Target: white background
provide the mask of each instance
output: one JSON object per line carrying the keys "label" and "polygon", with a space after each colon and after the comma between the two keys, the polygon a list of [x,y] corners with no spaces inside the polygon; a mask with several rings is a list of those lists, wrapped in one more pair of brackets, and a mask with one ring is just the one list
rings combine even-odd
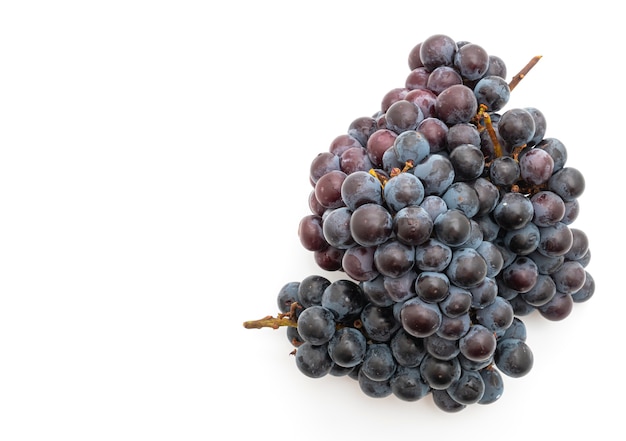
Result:
{"label": "white background", "polygon": [[[219,2],[110,0],[98,2],[0,2],[0,440],[62,440],[364,439],[421,438],[459,439],[492,437],[512,440],[581,437],[612,439],[622,432],[624,310],[621,211],[624,98],[622,63],[625,32],[615,2],[599,0],[582,9],[569,2],[566,11],[543,2],[395,1],[325,2],[263,1]],[[544,57],[514,92],[508,107],[534,106],[547,115],[549,136],[561,139],[569,149],[568,164],[581,170],[588,181],[576,226],[588,232],[593,257],[588,269],[597,281],[596,295],[558,324],[533,316],[525,319],[536,363],[530,374],[520,379],[505,378],[504,397],[490,406],[472,406],[458,414],[443,414],[428,398],[416,403],[366,398],[348,378],[308,379],[297,371],[283,330],[244,330],[242,321],[277,313],[276,294],[282,285],[319,271],[297,238],[297,222],[308,213],[308,163],[357,117],[373,115],[387,90],[405,85],[408,52],[416,44],[436,32],[477,43],[505,60],[511,76],[535,54]]]}

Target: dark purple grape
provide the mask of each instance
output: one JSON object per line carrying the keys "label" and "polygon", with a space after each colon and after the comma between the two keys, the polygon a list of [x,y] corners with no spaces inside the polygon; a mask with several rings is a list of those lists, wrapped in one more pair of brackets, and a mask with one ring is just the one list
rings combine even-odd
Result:
{"label": "dark purple grape", "polygon": [[527,110],[520,108],[508,110],[502,114],[497,126],[499,134],[506,143],[511,147],[517,147],[526,144],[532,140],[535,132],[535,125],[533,117]]}
{"label": "dark purple grape", "polygon": [[470,123],[459,123],[449,127],[446,142],[447,140],[448,150],[451,151],[459,145],[468,144],[479,146],[481,141],[480,133],[476,127],[476,126]]}
{"label": "dark purple grape", "polygon": [[489,56],[486,50],[476,44],[470,43],[464,45],[457,50],[454,60],[454,65],[465,79],[470,80],[477,80],[483,77],[487,73],[489,66]]}
{"label": "dark purple grape", "polygon": [[305,216],[300,220],[298,228],[298,235],[301,244],[306,250],[313,251],[321,250],[328,246],[323,233],[322,217],[317,215],[310,214]]}
{"label": "dark purple grape", "polygon": [[366,146],[369,136],[373,133],[378,129],[376,120],[371,117],[359,117],[351,122],[348,128],[347,134],[358,140],[361,146]]}
{"label": "dark purple grape", "polygon": [[414,247],[393,239],[377,246],[374,255],[374,263],[377,270],[382,274],[389,277],[400,277],[412,269],[415,261],[415,251]]}
{"label": "dark purple grape", "polygon": [[422,66],[423,66],[423,64],[420,57],[421,42],[420,42],[413,47],[409,53],[408,59],[408,63],[410,70],[413,70]]}
{"label": "dark purple grape", "polygon": [[493,160],[489,168],[489,176],[493,184],[503,187],[509,187],[517,182],[521,176],[520,165],[516,160],[509,156],[502,156]]}
{"label": "dark purple grape", "polygon": [[413,174],[419,178],[423,182],[425,196],[434,195],[441,196],[450,186],[454,181],[455,176],[454,172],[454,168],[450,160],[446,156],[438,154],[429,155],[412,169]]}
{"label": "dark purple grape", "polygon": [[483,281],[486,276],[487,270],[487,266],[485,261],[479,253],[474,248],[461,248],[453,252],[451,262],[446,270],[446,274],[452,283],[463,288],[471,288],[477,286]]}
{"label": "dark purple grape", "polygon": [[420,400],[430,392],[430,387],[426,384],[422,378],[418,368],[412,367],[399,366],[390,381],[390,383],[393,395],[401,400],[411,402]]}
{"label": "dark purple grape", "polygon": [[329,152],[322,152],[317,155],[312,161],[310,167],[310,181],[314,184],[323,176],[329,172],[333,170],[340,170],[340,160],[339,156],[333,153]]}
{"label": "dark purple grape", "polygon": [[484,157],[479,147],[471,144],[461,144],[453,149],[450,153],[449,158],[454,168],[456,180],[459,181],[473,181],[482,175],[485,164]]}
{"label": "dark purple grape", "polygon": [[529,373],[532,368],[534,361],[533,353],[525,341],[513,338],[509,338],[499,341],[498,343],[494,358],[497,367],[501,372],[510,377],[516,378],[521,377]]}
{"label": "dark purple grape", "polygon": [[343,256],[345,251],[332,246],[328,246],[327,248],[314,252],[314,260],[318,267],[326,271],[336,271],[341,269],[341,264]]}
{"label": "dark purple grape", "polygon": [[565,261],[561,267],[554,273],[551,276],[555,283],[557,292],[569,294],[573,294],[583,287],[585,282],[586,272],[584,267],[578,261]]}
{"label": "dark purple grape", "polygon": [[436,112],[439,119],[450,125],[469,122],[476,114],[478,109],[478,104],[476,98],[472,89],[464,85],[453,85],[441,92],[438,96],[436,102]]}
{"label": "dark purple grape", "polygon": [[380,129],[373,133],[369,138],[367,142],[366,149],[370,160],[374,168],[380,167],[383,165],[382,158],[385,152],[392,147],[397,135],[395,132],[387,129]]}
{"label": "dark purple grape", "polygon": [[504,386],[504,382],[502,377],[498,370],[493,367],[488,367],[478,371],[483,379],[485,389],[482,397],[478,402],[478,404],[492,404],[502,397]]}
{"label": "dark purple grape", "polygon": [[347,134],[342,134],[335,137],[331,143],[329,147],[329,152],[339,157],[348,149],[354,147],[362,147],[359,141],[355,138]]}
{"label": "dark purple grape", "polygon": [[496,338],[491,330],[480,324],[474,324],[469,330],[466,335],[459,340],[459,347],[460,351],[467,359],[478,362],[489,360],[494,354],[496,347]]}
{"label": "dark purple grape", "polygon": [[351,320],[359,316],[366,303],[365,297],[361,289],[357,283],[346,279],[341,279],[332,282],[323,292],[321,303],[322,307],[331,312],[337,321]]}
{"label": "dark purple grape", "polygon": [[479,209],[475,216],[482,216],[491,213],[499,201],[500,195],[499,189],[490,181],[482,177],[479,177],[470,183],[470,184],[478,196],[479,202]]}
{"label": "dark purple grape", "polygon": [[298,285],[297,298],[298,296],[298,303],[305,308],[315,305],[321,305],[321,299],[324,291],[331,282],[325,277],[318,275],[311,275],[304,278]]}
{"label": "dark purple grape", "polygon": [[389,239],[393,231],[393,220],[391,214],[381,205],[371,203],[362,205],[353,211],[350,221],[350,228],[352,236],[357,243],[365,247],[377,246],[383,243]]}
{"label": "dark purple grape", "polygon": [[452,318],[464,316],[470,311],[473,299],[473,295],[471,291],[450,284],[447,296],[442,300],[439,303],[440,308],[445,316]]}
{"label": "dark purple grape", "polygon": [[412,336],[403,329],[399,329],[390,341],[390,346],[392,350],[392,353],[400,366],[411,367],[418,367],[426,353],[423,339]]}
{"label": "dark purple grape", "polygon": [[458,181],[453,183],[445,192],[441,197],[446,202],[448,209],[457,209],[463,212],[468,218],[472,218],[477,214],[480,206],[480,202],[478,198],[478,195],[472,186],[465,182]]}
{"label": "dark purple grape", "polygon": [[397,365],[394,359],[389,345],[382,343],[371,343],[367,345],[367,349],[360,369],[361,373],[365,375],[372,380],[377,381],[386,381],[390,379],[395,372]]}
{"label": "dark purple grape", "polygon": [[547,127],[547,122],[545,116],[539,109],[532,107],[527,107],[524,109],[530,113],[534,120],[535,126],[535,130],[533,138],[527,143],[531,146],[536,145],[542,141],[545,135]]}
{"label": "dark purple grape", "polygon": [[470,238],[471,232],[471,226],[470,219],[461,211],[457,209],[450,209],[441,214],[435,219],[434,226],[434,232],[438,240],[451,247],[457,247],[465,243]]}
{"label": "dark purple grape", "polygon": [[433,303],[440,302],[448,296],[450,286],[450,282],[448,278],[445,274],[438,272],[424,271],[419,273],[415,281],[415,291],[418,297],[426,302]]}
{"label": "dark purple grape", "polygon": [[401,325],[394,316],[392,306],[386,307],[379,306],[369,303],[363,308],[360,319],[365,333],[371,340],[378,342],[388,342],[396,332],[400,329]]}
{"label": "dark purple grape", "polygon": [[448,130],[448,126],[444,122],[437,118],[431,117],[426,118],[418,125],[417,130],[427,139],[430,146],[430,153],[436,153],[445,150],[447,146],[446,142]]}
{"label": "dark purple grape", "polygon": [[416,248],[416,257],[415,266],[422,271],[443,271],[448,266],[452,259],[452,252],[451,248],[439,241],[431,238]]}
{"label": "dark purple grape", "polygon": [[502,270],[502,280],[506,286],[520,293],[523,293],[528,291],[534,287],[539,274],[537,265],[535,263],[530,257],[521,256],[516,258],[513,262]]}
{"label": "dark purple grape", "polygon": [[428,70],[422,66],[414,69],[407,75],[405,82],[405,88],[410,91],[413,90],[427,87],[428,81],[430,74]]}
{"label": "dark purple grape", "polygon": [[480,79],[474,87],[474,92],[478,105],[486,105],[488,112],[497,112],[504,108],[510,98],[510,89],[507,81],[500,76],[490,75]]}
{"label": "dark purple grape", "polygon": [[566,224],[559,222],[551,226],[540,228],[540,241],[537,250],[539,253],[549,257],[564,256],[570,249],[573,243],[573,235],[570,228]]}
{"label": "dark purple grape", "polygon": [[495,333],[496,337],[504,333],[512,323],[515,316],[513,309],[509,301],[498,295],[492,303],[483,308],[476,311],[476,318],[477,322],[492,332]]}
{"label": "dark purple grape", "polygon": [[328,353],[327,344],[315,345],[306,341],[305,343],[297,347],[295,358],[296,365],[300,372],[311,378],[320,378],[328,374],[332,368],[333,362]]}
{"label": "dark purple grape", "polygon": [[539,244],[540,236],[539,228],[534,223],[530,222],[520,229],[507,231],[504,237],[504,244],[513,252],[521,256],[525,256],[535,251]]}
{"label": "dark purple grape", "polygon": [[399,277],[383,276],[384,279],[383,284],[389,298],[398,303],[404,302],[410,298],[415,296],[414,286],[417,275],[416,271],[409,271]]}
{"label": "dark purple grape", "polygon": [[364,281],[371,280],[379,275],[379,273],[374,262],[374,254],[377,247],[365,247],[357,245],[346,249],[343,255],[341,263],[341,268],[348,276],[357,281]]}
{"label": "dark purple grape", "polygon": [[492,75],[498,76],[502,78],[507,78],[507,71],[505,62],[499,57],[495,55],[489,55],[489,64],[488,69],[485,76],[494,76]]}
{"label": "dark purple grape", "polygon": [[569,316],[573,309],[574,301],[571,294],[563,293],[557,291],[553,298],[545,304],[538,307],[537,309],[542,317],[552,321],[559,321],[563,320]]}
{"label": "dark purple grape", "polygon": [[314,305],[305,309],[299,314],[297,324],[298,333],[303,340],[317,346],[325,344],[334,336],[336,324],[335,316],[331,310],[321,305]]}
{"label": "dark purple grape", "polygon": [[367,150],[363,147],[351,147],[342,153],[340,160],[340,170],[349,175],[357,171],[367,171],[374,167],[373,166],[367,153]]}
{"label": "dark purple grape", "polygon": [[[421,181],[413,173],[400,173],[392,177],[386,182],[383,192],[385,202],[389,208],[395,212],[409,206],[416,206],[420,204],[424,197],[424,187]],[[380,184],[377,186],[380,188]]]}
{"label": "dark purple grape", "polygon": [[430,216],[426,210],[419,206],[408,206],[398,211],[393,219],[393,230],[398,241],[410,245],[416,246],[421,244],[428,240],[433,229],[433,222]]}
{"label": "dark purple grape", "polygon": [[394,143],[392,150],[395,154],[402,167],[407,161],[412,161],[414,165],[420,162],[430,154],[430,146],[427,140],[423,134],[414,130],[410,130],[399,134]]}
{"label": "dark purple grape", "polygon": [[386,128],[398,134],[410,130],[415,130],[419,124],[424,118],[423,112],[421,110],[415,103],[404,100],[400,100],[393,103],[386,112]]}
{"label": "dark purple grape", "polygon": [[536,148],[540,148],[548,152],[552,158],[554,162],[554,166],[553,168],[555,172],[563,168],[567,160],[568,155],[567,150],[564,144],[559,140],[555,138],[545,138],[536,145]]}
{"label": "dark purple grape", "polygon": [[366,171],[356,171],[347,175],[342,184],[341,189],[341,197],[344,203],[349,209],[353,210],[366,203],[373,203],[381,205],[383,201],[383,193],[382,186],[379,180],[371,174]]}
{"label": "dark purple grape", "polygon": [[318,179],[315,185],[315,196],[321,205],[327,208],[337,208],[344,205],[344,203],[341,197],[341,187],[347,175],[347,174],[340,170],[332,170],[327,173]]}
{"label": "dark purple grape", "polygon": [[554,225],[562,220],[565,214],[565,204],[562,198],[552,191],[540,191],[532,196],[530,200],[533,207],[533,223],[540,227],[546,227]]}
{"label": "dark purple grape", "polygon": [[571,260],[577,261],[583,258],[587,253],[589,249],[589,240],[585,232],[580,229],[576,228],[569,228],[572,233],[572,245],[569,251],[565,254],[565,258]]}
{"label": "dark purple grape", "polygon": [[383,398],[388,396],[392,394],[391,384],[389,380],[381,381],[377,381],[373,380],[368,377],[359,369],[357,374],[357,378],[358,384],[362,392],[367,396],[373,398]]}
{"label": "dark purple grape", "polygon": [[345,327],[338,330],[328,344],[328,352],[330,357],[334,363],[342,367],[353,367],[359,365],[363,360],[365,356],[367,348],[367,341],[363,334],[355,328]]}
{"label": "dark purple grape", "polygon": [[537,186],[546,183],[552,175],[554,166],[554,162],[549,153],[542,149],[538,148],[533,148],[524,154],[519,160],[519,166],[521,178],[531,185]]}
{"label": "dark purple grape", "polygon": [[534,213],[532,203],[523,194],[512,192],[504,194],[496,206],[493,211],[493,218],[502,228],[509,229],[522,229],[526,224],[532,220]]}
{"label": "dark purple grape", "polygon": [[560,196],[566,202],[574,200],[581,196],[583,194],[585,187],[585,180],[582,174],[578,169],[571,167],[565,167],[555,172],[548,181],[548,188],[552,191]]}
{"label": "dark purple grape", "polygon": [[430,73],[427,83],[427,88],[437,95],[452,85],[463,84],[463,79],[459,73],[453,68],[449,66],[439,66]]}
{"label": "dark purple grape", "polygon": [[400,312],[400,318],[403,329],[412,336],[417,337],[426,337],[435,333],[441,325],[442,319],[442,314],[437,305],[425,302],[418,298],[412,298],[403,303]]}
{"label": "dark purple grape", "polygon": [[437,34],[429,37],[421,43],[420,50],[420,59],[423,65],[430,71],[431,71],[440,66],[452,66],[454,63],[454,58],[457,51],[457,45],[455,41],[447,35]]}
{"label": "dark purple grape", "polygon": [[552,299],[556,293],[556,286],[553,280],[549,275],[543,274],[538,274],[536,283],[529,291],[520,294],[521,297],[525,302],[534,307],[538,307],[544,305]]}
{"label": "dark purple grape", "polygon": [[[424,339],[424,345],[427,352],[432,357],[442,360],[450,360],[459,354],[459,348],[456,340],[447,339],[434,334]],[[445,322],[445,315],[444,320]]]}
{"label": "dark purple grape", "polygon": [[587,301],[594,295],[595,291],[595,281],[589,272],[586,272],[585,281],[583,287],[576,292],[570,295],[574,303],[582,303]]}
{"label": "dark purple grape", "polygon": [[325,241],[330,245],[339,249],[346,249],[355,245],[355,242],[352,236],[350,228],[350,219],[353,211],[346,207],[340,207],[335,209],[329,209],[322,218],[322,230]]}
{"label": "dark purple grape", "polygon": [[447,390],[448,393],[453,400],[464,405],[468,405],[478,403],[482,397],[485,391],[485,386],[483,378],[478,371],[463,369],[460,378],[451,385]]}
{"label": "dark purple grape", "polygon": [[281,313],[286,313],[290,312],[292,305],[297,302],[301,304],[298,294],[298,290],[301,282],[293,281],[287,283],[282,286],[278,293],[277,298],[277,302],[278,308]]}
{"label": "dark purple grape", "polygon": [[449,360],[443,360],[436,358],[429,354],[427,354],[420,365],[420,372],[422,377],[431,388],[435,390],[444,390],[460,378],[461,372],[461,365],[456,357]]}
{"label": "dark purple grape", "polygon": [[405,95],[405,100],[415,103],[422,111],[424,119],[434,117],[436,116],[436,103],[437,95],[433,92],[429,90],[424,88],[425,89],[416,89],[412,90]]}

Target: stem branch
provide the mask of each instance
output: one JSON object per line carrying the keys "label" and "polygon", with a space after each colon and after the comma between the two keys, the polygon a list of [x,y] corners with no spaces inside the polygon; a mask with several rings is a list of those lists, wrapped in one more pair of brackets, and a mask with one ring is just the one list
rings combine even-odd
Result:
{"label": "stem branch", "polygon": [[513,77],[509,84],[510,91],[512,91],[519,83],[529,72],[538,62],[542,58],[541,54],[537,56],[533,57],[519,73]]}

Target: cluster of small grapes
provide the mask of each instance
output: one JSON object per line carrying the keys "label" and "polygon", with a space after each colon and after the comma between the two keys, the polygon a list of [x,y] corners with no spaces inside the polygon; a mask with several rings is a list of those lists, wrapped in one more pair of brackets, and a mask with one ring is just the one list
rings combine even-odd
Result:
{"label": "cluster of small grapes", "polygon": [[288,337],[295,347],[296,366],[307,376],[346,375],[356,379],[364,393],[375,398],[393,395],[411,402],[430,394],[438,407],[452,413],[474,403],[485,404],[495,402],[503,392],[503,376],[520,377],[530,372],[534,357],[526,342],[526,328],[520,317],[536,311],[551,321],[567,318],[576,302],[584,302],[592,296],[596,285],[586,269],[590,259],[588,239],[584,232],[571,226],[579,212],[578,200],[586,184],[580,171],[566,165],[567,150],[557,138],[546,138],[546,118],[537,108],[517,108],[501,112],[518,80],[537,62],[538,56],[508,83],[505,62],[474,43],[456,41],[445,35],[433,35],[415,46],[408,58],[410,71],[405,86],[389,90],[374,116],[356,118],[345,133],[335,137],[328,150],[313,158],[310,169],[310,213],[301,219],[297,233],[303,246],[312,252],[320,269],[345,273],[350,278],[333,281],[318,275],[284,285],[277,297],[282,317],[287,317]]}

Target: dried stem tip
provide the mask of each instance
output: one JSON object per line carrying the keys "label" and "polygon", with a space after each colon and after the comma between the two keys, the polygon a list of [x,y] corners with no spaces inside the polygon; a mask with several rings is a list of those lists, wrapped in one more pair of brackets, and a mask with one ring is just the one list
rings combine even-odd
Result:
{"label": "dried stem tip", "polygon": [[541,54],[532,58],[522,70],[516,75],[512,79],[508,85],[511,92],[519,83],[529,72],[538,62],[542,58]]}

